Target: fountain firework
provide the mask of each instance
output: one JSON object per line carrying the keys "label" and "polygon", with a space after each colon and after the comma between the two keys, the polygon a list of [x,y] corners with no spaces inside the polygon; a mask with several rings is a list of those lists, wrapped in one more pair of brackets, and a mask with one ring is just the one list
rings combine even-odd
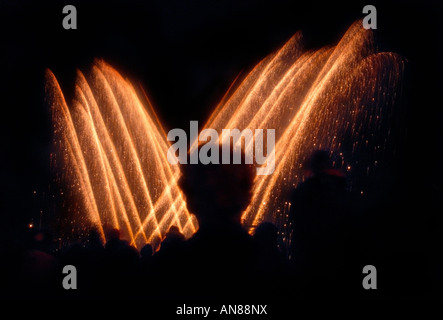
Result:
{"label": "fountain firework", "polygon": [[[289,204],[285,198],[288,191],[304,179],[301,165],[315,149],[329,149],[332,155],[340,155],[336,165],[354,172],[363,171],[369,176],[385,157],[389,157],[390,121],[395,112],[395,102],[399,93],[404,64],[403,59],[394,53],[375,52],[372,31],[363,29],[360,20],[351,26],[336,46],[327,47],[312,51],[303,47],[302,35],[299,31],[279,50],[265,58],[241,81],[233,84],[206,123],[205,128],[213,128],[221,133],[222,129],[275,129],[275,173],[256,177],[252,201],[243,215],[243,223],[251,229],[261,221],[269,219],[284,229]],[[97,226],[102,234],[105,225],[119,227],[138,247],[156,237],[161,237],[171,225],[177,225],[188,238],[197,229],[197,223],[187,210],[183,196],[177,185],[179,168],[170,164],[166,159],[168,147],[165,134],[156,118],[148,101],[146,109],[129,81],[124,79],[110,66],[97,60],[88,79],[82,73],[78,73],[74,100],[69,109],[55,77],[51,72],[47,72],[47,91],[53,113],[55,151],[52,155],[53,164],[72,199],[67,206],[81,222],[76,224],[84,228],[92,224]]]}
{"label": "fountain firework", "polygon": [[98,60],[93,67],[88,81],[81,72],[78,72],[73,105],[69,109],[57,81],[51,71],[47,72],[47,90],[52,104],[55,153],[51,155],[54,167],[59,169],[57,179],[65,181],[69,196],[68,210],[72,211],[80,230],[95,225],[104,239],[104,226],[118,228],[138,247],[162,235],[171,224],[177,225],[185,235],[190,236],[196,229],[196,219],[188,213],[180,191],[175,183],[180,174],[177,167],[170,166],[166,158],[166,154],[168,147],[161,127],[143,106],[131,84],[108,65]]}

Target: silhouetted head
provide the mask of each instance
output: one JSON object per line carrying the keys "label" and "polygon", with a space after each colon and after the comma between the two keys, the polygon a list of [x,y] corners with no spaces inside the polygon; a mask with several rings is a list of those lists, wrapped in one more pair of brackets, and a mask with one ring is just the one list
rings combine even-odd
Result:
{"label": "silhouetted head", "polygon": [[242,164],[232,164],[234,152],[231,147],[230,154],[231,164],[222,164],[222,146],[219,145],[219,164],[192,164],[182,165],[182,171],[183,175],[179,182],[180,188],[184,191],[188,208],[191,213],[195,214],[199,222],[200,227],[206,224],[215,224],[223,222],[231,222],[240,223],[241,214],[245,210],[249,203],[252,195],[253,180],[255,175],[255,169],[250,165],[244,164],[244,155],[242,151],[237,151],[241,154]]}
{"label": "silhouetted head", "polygon": [[179,228],[177,226],[173,225],[172,227],[171,225],[167,233],[168,234],[179,234],[180,232]]}
{"label": "silhouetted head", "polygon": [[161,247],[160,251],[162,252],[166,252],[175,250],[179,250],[185,240],[185,239],[184,235],[180,232],[179,228],[175,226],[171,226],[165,236],[162,242],[161,243]]}
{"label": "silhouetted head", "polygon": [[153,249],[151,245],[151,244],[147,243],[149,244],[144,245],[141,250],[140,253],[143,258],[147,257],[151,257],[153,254]]}
{"label": "silhouetted head", "polygon": [[108,231],[108,240],[119,240],[120,238],[120,230],[115,228],[114,228]]}
{"label": "silhouetted head", "polygon": [[100,234],[97,228],[95,227],[94,227],[90,229],[88,238],[90,246],[91,245],[95,244],[99,245],[103,245],[100,235]]}
{"label": "silhouetted head", "polygon": [[275,245],[277,244],[278,234],[278,229],[273,223],[269,222],[262,222],[262,223],[258,225],[254,233],[254,238],[258,243],[266,245]]}
{"label": "silhouetted head", "polygon": [[153,251],[154,253],[160,249],[162,240],[161,237],[157,236],[158,237],[153,237],[151,241],[151,245],[153,249]]}
{"label": "silhouetted head", "polygon": [[308,167],[312,172],[315,175],[321,174],[332,167],[330,159],[329,154],[327,151],[323,150],[316,150],[311,156],[309,160]]}

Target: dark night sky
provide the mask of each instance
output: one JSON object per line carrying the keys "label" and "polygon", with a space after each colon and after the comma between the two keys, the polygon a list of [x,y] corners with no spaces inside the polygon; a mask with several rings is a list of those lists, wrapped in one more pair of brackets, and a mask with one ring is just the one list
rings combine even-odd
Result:
{"label": "dark night sky", "polygon": [[[49,181],[49,154],[51,139],[51,124],[43,93],[44,69],[49,68],[55,73],[68,97],[73,89],[76,67],[86,71],[95,57],[101,57],[135,82],[139,82],[148,92],[160,117],[167,129],[187,126],[189,120],[204,121],[237,74],[248,70],[262,58],[279,47],[297,30],[302,30],[308,47],[314,48],[335,43],[352,22],[363,16],[361,8],[369,2],[361,1],[345,4],[341,1],[330,1],[326,4],[310,1],[305,2],[276,0],[246,1],[183,0],[129,1],[102,1],[44,1],[0,1],[0,68],[1,72],[0,161],[0,232],[3,239],[17,237],[27,222],[49,204],[40,197],[36,200],[32,194],[33,190],[46,191]],[[441,221],[431,208],[432,200],[441,198],[442,162],[441,60],[442,56],[441,32],[442,6],[441,1],[370,1],[378,9],[378,28],[375,32],[380,50],[398,52],[408,60],[404,109],[406,138],[400,150],[404,156],[398,165],[393,187],[400,186],[405,198],[419,205],[419,211],[409,215],[403,210],[412,204],[387,204],[406,218],[399,226],[398,234],[411,233],[418,219],[424,224],[423,234],[439,233],[436,222]],[[62,9],[65,4],[75,5],[78,12],[78,30],[63,30],[62,25]]]}

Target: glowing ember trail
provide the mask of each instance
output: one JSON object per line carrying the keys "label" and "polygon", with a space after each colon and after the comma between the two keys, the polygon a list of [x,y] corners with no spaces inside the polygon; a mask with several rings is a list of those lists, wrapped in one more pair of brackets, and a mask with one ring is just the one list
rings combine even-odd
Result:
{"label": "glowing ember trail", "polygon": [[[262,60],[238,85],[234,84],[213,113],[204,128],[215,128],[221,137],[221,129],[276,129],[275,173],[256,177],[252,202],[242,217],[246,227],[253,227],[263,220],[269,220],[277,224],[282,231],[286,225],[287,193],[303,179],[302,164],[315,149],[327,149],[336,157],[336,165],[357,175],[362,171],[370,175],[390,151],[390,122],[395,111],[395,101],[400,89],[399,81],[402,77],[404,62],[396,53],[375,53],[371,31],[362,28],[361,21],[357,21],[349,29],[336,46],[310,51],[303,49],[301,33],[297,33],[278,51]],[[68,108],[56,79],[51,72],[47,73],[47,90],[53,113],[55,152],[52,156],[53,165],[59,172],[59,179],[65,182],[66,189],[77,201],[69,201],[68,208],[85,228],[90,225],[96,225],[104,237],[104,226],[118,227],[139,247],[164,234],[171,225],[177,225],[188,237],[196,230],[197,222],[188,211],[176,181],[180,174],[178,166],[170,165],[166,157],[169,146],[164,133],[154,114],[143,106],[131,84],[104,62],[97,62],[92,69],[91,75],[87,80],[82,73],[78,73],[74,103]]]}
{"label": "glowing ember trail", "polygon": [[68,203],[69,210],[76,219],[75,223],[86,229],[92,224],[98,228],[104,239],[104,227],[117,228],[138,247],[152,241],[155,236],[161,238],[170,225],[177,225],[185,235],[190,236],[195,232],[197,223],[187,210],[180,191],[175,183],[179,175],[178,167],[169,165],[166,156],[168,147],[163,130],[153,119],[138,98],[134,88],[113,69],[99,60],[93,67],[88,81],[82,73],[78,72],[74,103],[68,108],[56,79],[50,71],[47,72],[47,89],[52,105],[55,152],[52,156],[53,165],[59,173],[59,178],[67,183],[66,188],[72,197]]}
{"label": "glowing ember trail", "polygon": [[[301,33],[295,34],[280,50],[261,61],[245,78],[233,93],[220,104],[211,116],[205,127],[219,130],[237,128],[241,130],[247,128],[276,129],[275,162],[275,173],[256,177],[252,202],[243,215],[244,224],[251,229],[264,220],[270,220],[284,230],[286,226],[288,208],[290,204],[286,202],[288,192],[304,179],[302,165],[314,150],[321,149],[330,150],[331,156],[340,155],[337,166],[348,170],[352,168],[355,173],[361,168],[370,174],[381,159],[381,155],[389,158],[387,147],[390,131],[389,122],[394,112],[395,99],[400,90],[399,81],[402,77],[405,62],[398,55],[391,53],[375,53],[372,32],[362,28],[361,20],[353,24],[335,47],[322,48],[316,51],[307,51],[303,49]],[[253,142],[245,148],[253,148]]]}

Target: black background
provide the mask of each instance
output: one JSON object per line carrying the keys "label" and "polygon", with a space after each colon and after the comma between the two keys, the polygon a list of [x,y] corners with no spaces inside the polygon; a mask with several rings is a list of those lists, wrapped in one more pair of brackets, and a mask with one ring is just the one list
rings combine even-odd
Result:
{"label": "black background", "polygon": [[[241,72],[246,72],[265,56],[278,48],[297,30],[303,30],[307,48],[314,48],[336,43],[353,21],[363,17],[362,9],[367,3],[377,7],[378,27],[375,33],[380,50],[397,52],[407,59],[402,121],[405,138],[399,149],[400,155],[388,195],[380,201],[382,209],[373,221],[374,233],[388,243],[382,256],[389,269],[401,272],[395,286],[408,289],[413,297],[420,290],[427,290],[441,279],[429,279],[429,273],[442,268],[439,252],[441,240],[442,124],[441,98],[442,18],[442,5],[441,1],[355,2],[351,4],[335,1],[323,3],[315,1],[220,1],[210,0],[188,1],[125,1],[102,1],[0,1],[0,8],[0,211],[0,230],[2,247],[12,250],[20,245],[22,235],[31,219],[37,220],[40,210],[47,212],[50,202],[46,195],[50,179],[49,156],[51,141],[50,111],[44,101],[44,72],[47,67],[54,72],[69,100],[72,95],[76,69],[87,70],[95,57],[103,58],[120,72],[145,88],[166,130],[177,127],[187,128],[189,120],[205,121],[234,78]],[[68,4],[76,5],[78,17],[78,30],[64,30],[62,8]],[[410,285],[404,283],[400,278],[413,273],[414,279]]]}

